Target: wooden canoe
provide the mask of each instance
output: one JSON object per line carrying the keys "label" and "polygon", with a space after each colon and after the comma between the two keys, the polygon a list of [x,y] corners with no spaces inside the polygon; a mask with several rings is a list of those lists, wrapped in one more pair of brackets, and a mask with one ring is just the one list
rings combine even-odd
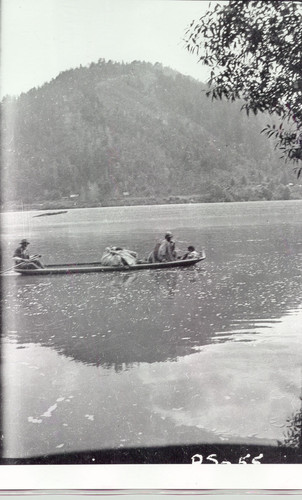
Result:
{"label": "wooden canoe", "polygon": [[35,217],[40,217],[56,215],[67,213],[67,210],[63,210],[65,211],[61,211],[51,212],[43,213],[36,215],[32,216]]}
{"label": "wooden canoe", "polygon": [[203,254],[198,259],[178,260],[170,262],[159,262],[153,263],[143,262],[129,267],[125,266],[121,267],[115,266],[102,266],[100,262],[64,264],[58,264],[48,265],[43,268],[35,269],[27,269],[15,268],[14,271],[23,275],[44,275],[65,274],[80,273],[103,272],[117,272],[134,271],[150,269],[159,269],[176,268],[193,266],[199,262],[205,259],[205,254]]}

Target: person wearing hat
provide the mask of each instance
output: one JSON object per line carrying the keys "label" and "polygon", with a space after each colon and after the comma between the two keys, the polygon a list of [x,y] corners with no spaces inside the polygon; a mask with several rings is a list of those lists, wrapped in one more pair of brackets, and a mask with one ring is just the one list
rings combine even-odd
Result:
{"label": "person wearing hat", "polygon": [[173,235],[169,230],[165,235],[165,239],[160,242],[156,244],[154,249],[151,253],[148,258],[148,262],[159,262],[172,261],[176,260],[175,243],[172,239]]}
{"label": "person wearing hat", "polygon": [[36,255],[30,256],[27,250],[27,248],[30,243],[27,239],[22,239],[19,245],[16,249],[14,253],[13,258],[15,262],[15,265],[21,268],[31,269],[44,268],[43,264],[39,261],[40,255]]}
{"label": "person wearing hat", "polygon": [[154,249],[149,255],[147,259],[148,262],[154,262],[152,263],[158,262],[173,261],[177,259],[175,248],[175,243],[172,239],[174,235],[168,230],[165,235],[165,239],[155,245]]}
{"label": "person wearing hat", "polygon": [[172,240],[173,236],[173,234],[169,231],[167,231],[165,235],[165,239],[163,240],[162,241],[158,249],[158,260],[161,262],[169,261],[173,261],[176,260],[175,242]]}

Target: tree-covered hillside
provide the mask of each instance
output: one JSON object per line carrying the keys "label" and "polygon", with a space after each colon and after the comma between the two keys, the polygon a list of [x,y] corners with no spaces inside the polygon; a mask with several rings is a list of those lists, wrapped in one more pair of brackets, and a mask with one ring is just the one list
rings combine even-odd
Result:
{"label": "tree-covered hillside", "polygon": [[246,117],[238,103],[212,102],[205,96],[206,87],[194,80],[160,65],[134,61],[129,65],[100,60],[88,66],[66,71],[50,82],[17,98],[6,97],[1,104],[3,139],[3,178],[5,182],[4,199],[5,206],[39,203],[57,206],[75,202],[79,205],[152,202],[170,202],[192,200],[209,202],[300,197],[299,186],[291,186],[296,182],[294,173],[279,159],[279,155],[258,132],[267,121],[261,117]]}

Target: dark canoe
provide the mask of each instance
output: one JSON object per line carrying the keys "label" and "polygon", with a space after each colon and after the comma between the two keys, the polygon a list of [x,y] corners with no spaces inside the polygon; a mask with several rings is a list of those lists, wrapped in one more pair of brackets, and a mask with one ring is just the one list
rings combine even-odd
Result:
{"label": "dark canoe", "polygon": [[80,273],[103,272],[123,272],[151,269],[157,269],[176,268],[193,266],[206,258],[204,254],[200,257],[195,259],[185,260],[178,260],[170,262],[164,262],[150,263],[146,262],[127,267],[107,266],[103,266],[98,262],[85,263],[63,264],[48,265],[40,269],[20,269],[16,268],[13,270],[23,275],[44,275],[65,274]]}
{"label": "dark canoe", "polygon": [[35,217],[40,217],[56,215],[67,213],[67,210],[65,210],[63,211],[49,212],[36,215],[32,216]]}

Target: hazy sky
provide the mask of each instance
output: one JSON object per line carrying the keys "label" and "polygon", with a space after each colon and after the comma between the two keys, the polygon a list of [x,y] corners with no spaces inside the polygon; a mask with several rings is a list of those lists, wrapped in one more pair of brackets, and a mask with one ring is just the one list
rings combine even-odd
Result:
{"label": "hazy sky", "polygon": [[39,86],[57,76],[61,71],[90,63],[101,58],[127,62],[134,60],[143,60],[151,62],[159,62],[205,82],[207,75],[205,68],[197,62],[197,58],[186,51],[182,39],[186,26],[194,19],[199,18],[209,5],[209,1],[171,0],[2,0],[2,68],[1,95],[16,94],[26,91],[35,86]]}

